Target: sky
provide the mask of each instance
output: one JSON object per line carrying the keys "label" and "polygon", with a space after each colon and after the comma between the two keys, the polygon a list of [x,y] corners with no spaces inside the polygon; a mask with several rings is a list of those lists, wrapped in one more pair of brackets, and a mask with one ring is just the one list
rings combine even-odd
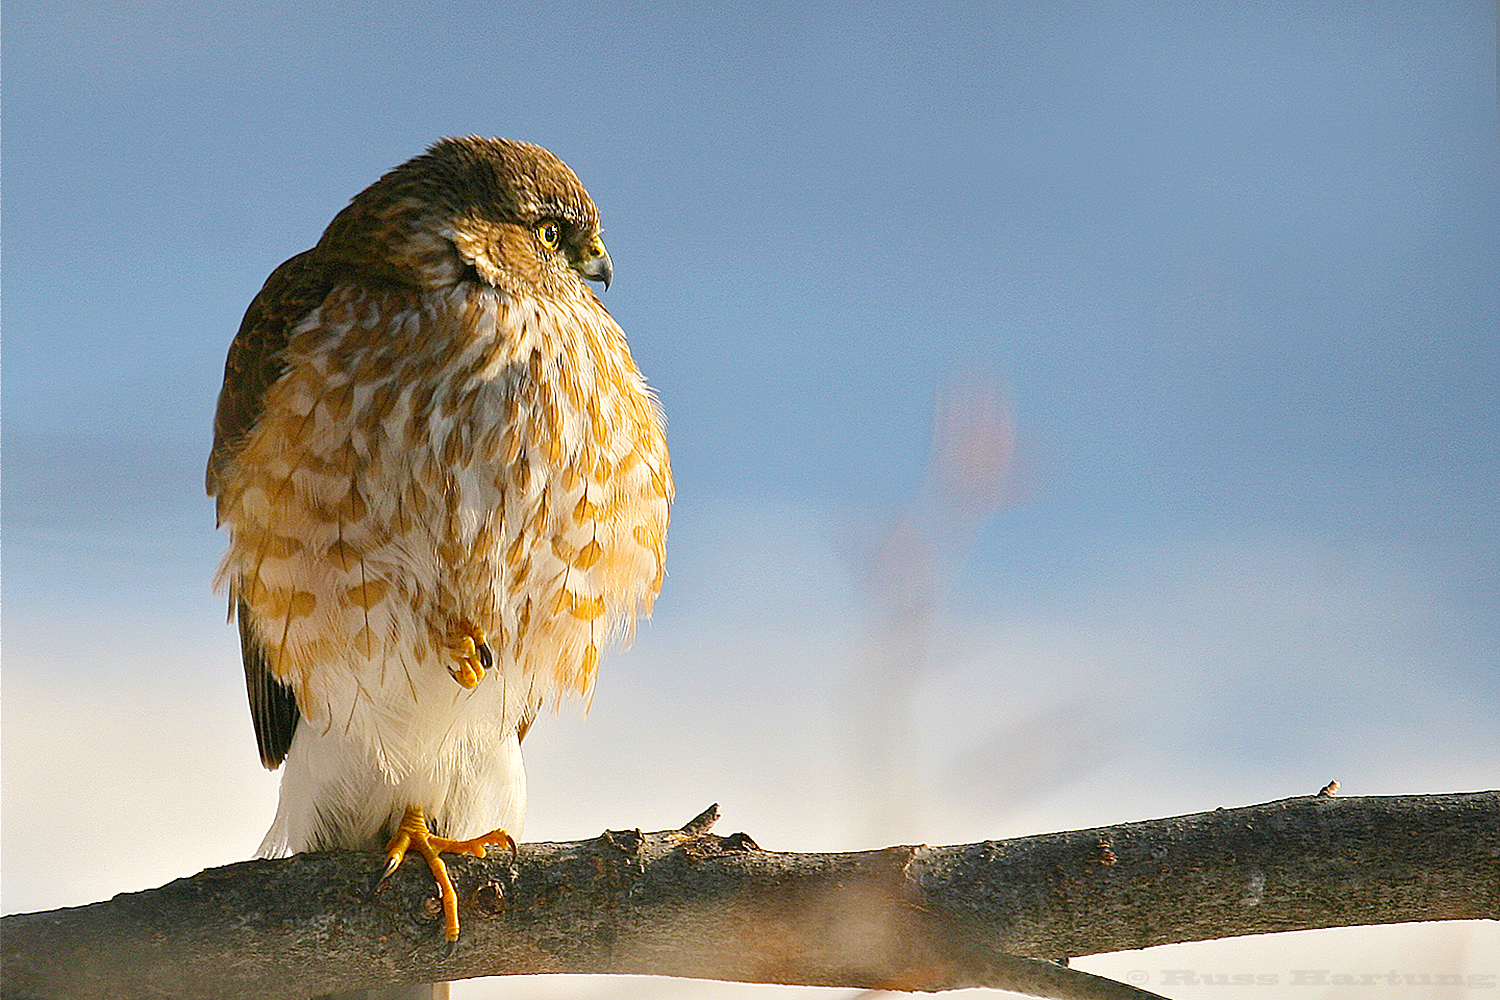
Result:
{"label": "sky", "polygon": [[[201,480],[225,352],[246,306],[274,266],[305,248],[354,193],[443,134],[493,134],[541,142],[575,168],[599,206],[616,278],[604,298],[666,410],[677,488],[664,593],[630,650],[607,659],[590,709],[568,705],[528,738],[531,839],[581,839],[605,827],[675,827],[717,800],[729,825],[778,850],[825,850],[975,840],[1147,818],[1310,793],[1336,777],[1349,795],[1493,789],[1500,779],[1500,167],[1494,4],[1070,4],[504,5],[14,3],[4,17],[0,347],[0,640],[3,644],[3,910],[82,904],[249,856],[271,820],[277,778],[257,766],[234,636],[209,585],[221,547]],[[1114,974],[1172,968],[1288,973],[1299,955],[1364,971],[1495,972],[1492,927],[1327,931],[1090,960]],[[54,864],[56,840],[92,842],[153,818],[158,827],[84,871]],[[681,996],[771,996],[773,989],[677,983]],[[516,983],[463,985],[464,998],[518,996]],[[560,979],[559,998],[625,988]]]}

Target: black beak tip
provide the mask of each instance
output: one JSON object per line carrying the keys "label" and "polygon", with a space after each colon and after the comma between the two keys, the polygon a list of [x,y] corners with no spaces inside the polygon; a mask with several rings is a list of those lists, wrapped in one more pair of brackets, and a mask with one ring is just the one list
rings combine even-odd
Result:
{"label": "black beak tip", "polygon": [[607,252],[606,252],[590,261],[580,269],[584,277],[589,280],[599,282],[607,291],[611,283],[613,274],[612,261]]}

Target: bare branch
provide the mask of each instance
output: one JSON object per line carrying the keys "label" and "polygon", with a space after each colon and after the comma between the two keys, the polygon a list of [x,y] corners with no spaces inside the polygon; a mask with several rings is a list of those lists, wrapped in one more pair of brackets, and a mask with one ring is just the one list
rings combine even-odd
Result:
{"label": "bare branch", "polygon": [[525,973],[636,973],[758,982],[914,990],[993,986],[1057,997],[1142,996],[1138,991],[1040,961],[1184,941],[1309,928],[1411,921],[1500,917],[1500,791],[1383,798],[1303,797],[1243,808],[1096,829],[950,847],[896,847],[847,855],[763,852],[745,834],[711,835],[714,808],[675,832],[612,831],[584,842],[523,845],[516,872],[505,857],[449,860],[462,903],[463,936],[451,949],[443,942],[425,868],[408,864],[372,896],[375,855],[337,852],[237,864],[89,906],[3,918],[4,997],[291,997],[401,983]]}

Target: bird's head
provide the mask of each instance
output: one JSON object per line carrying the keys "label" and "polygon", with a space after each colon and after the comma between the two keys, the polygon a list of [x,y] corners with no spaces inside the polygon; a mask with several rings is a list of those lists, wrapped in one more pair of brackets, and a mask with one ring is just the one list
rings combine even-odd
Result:
{"label": "bird's head", "polygon": [[577,177],[554,153],[534,144],[504,139],[472,137],[440,139],[423,154],[397,167],[357,196],[331,223],[319,244],[320,252],[383,279],[429,287],[473,278],[509,292],[553,297],[581,291],[585,279],[609,285],[613,265],[601,237],[596,206]]}

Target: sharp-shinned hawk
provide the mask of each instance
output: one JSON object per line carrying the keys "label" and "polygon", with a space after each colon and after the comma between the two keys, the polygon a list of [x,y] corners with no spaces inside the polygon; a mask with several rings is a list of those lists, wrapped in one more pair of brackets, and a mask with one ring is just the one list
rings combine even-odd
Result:
{"label": "sharp-shinned hawk", "polygon": [[[368,187],[335,217],[316,246],[278,266],[254,300],[228,353],[206,482],[231,540],[218,574],[238,623],[252,714],[262,762],[271,769],[285,763],[277,812],[261,855],[331,848],[387,848],[393,869],[409,846],[426,856],[441,886],[447,881],[438,852],[514,844],[523,820],[525,789],[520,743],[541,706],[591,687],[602,650],[648,611],[663,579],[664,542],[673,488],[659,405],[632,361],[623,334],[587,283],[612,277],[594,203],[574,173],[551,152],[529,143],[472,137],[442,140]],[[452,889],[444,886],[445,932],[451,941],[459,930]]]}

